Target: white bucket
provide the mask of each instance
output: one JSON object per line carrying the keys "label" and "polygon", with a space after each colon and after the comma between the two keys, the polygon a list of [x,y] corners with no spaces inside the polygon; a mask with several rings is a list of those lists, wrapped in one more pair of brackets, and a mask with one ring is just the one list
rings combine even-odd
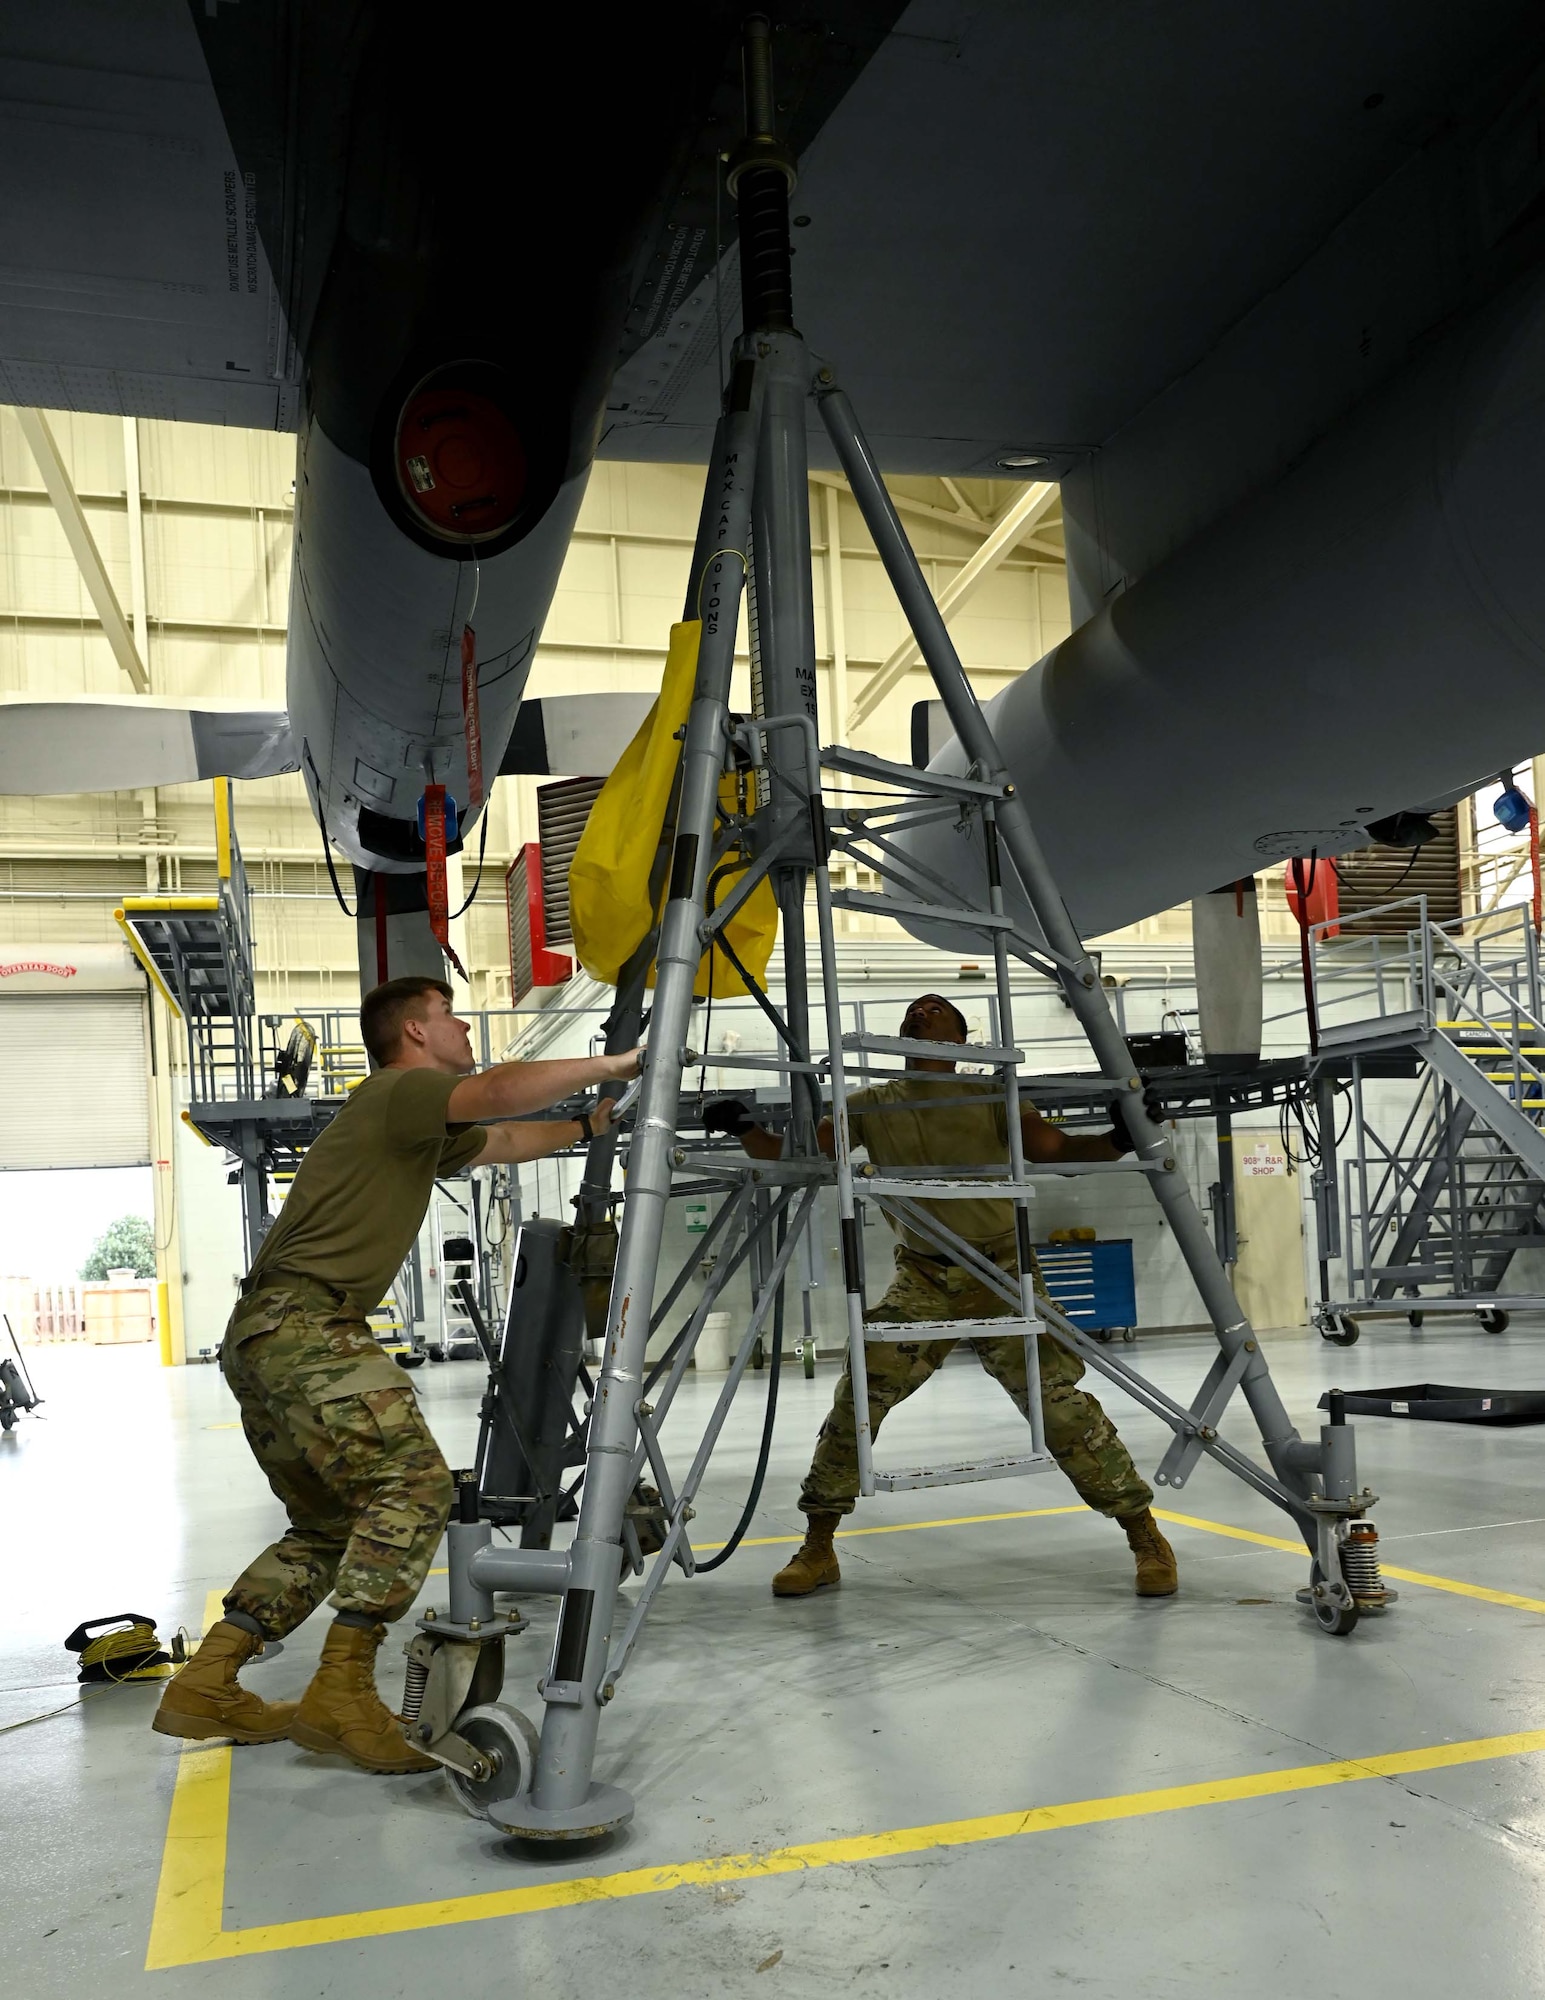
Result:
{"label": "white bucket", "polygon": [[701,1372],[726,1372],[730,1364],[730,1343],[734,1314],[727,1309],[708,1313],[698,1338],[694,1353],[694,1364]]}

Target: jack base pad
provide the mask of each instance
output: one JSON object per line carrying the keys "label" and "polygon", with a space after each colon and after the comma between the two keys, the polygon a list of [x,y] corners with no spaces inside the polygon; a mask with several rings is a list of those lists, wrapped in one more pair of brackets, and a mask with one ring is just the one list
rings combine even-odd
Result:
{"label": "jack base pad", "polygon": [[592,1782],[586,1800],[572,1807],[553,1810],[538,1809],[527,1794],[483,1807],[483,1816],[505,1833],[528,1840],[558,1843],[593,1838],[612,1832],[631,1821],[636,1806],[632,1795],[621,1787]]}

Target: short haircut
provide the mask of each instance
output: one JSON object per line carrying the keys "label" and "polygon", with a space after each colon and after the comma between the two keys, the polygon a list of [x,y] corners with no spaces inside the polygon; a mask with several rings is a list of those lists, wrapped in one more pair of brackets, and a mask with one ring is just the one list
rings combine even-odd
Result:
{"label": "short haircut", "polygon": [[428,1016],[427,996],[438,992],[449,1004],[453,999],[453,990],[446,982],[422,975],[409,975],[389,980],[376,986],[365,995],[360,1011],[360,1027],[363,1041],[373,1063],[378,1066],[389,1063],[399,1051],[404,1021],[410,1018],[424,1019]]}
{"label": "short haircut", "polygon": [[923,1000],[930,999],[939,1001],[953,1016],[958,1027],[963,1041],[968,1041],[970,1034],[968,1022],[962,1012],[942,995],[934,993],[927,993],[917,997],[909,1003],[903,1019],[903,1024],[913,1008]]}

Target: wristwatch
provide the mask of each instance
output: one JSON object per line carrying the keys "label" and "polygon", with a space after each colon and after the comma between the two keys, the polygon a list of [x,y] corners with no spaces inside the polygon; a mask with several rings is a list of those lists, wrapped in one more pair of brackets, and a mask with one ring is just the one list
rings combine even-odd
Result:
{"label": "wristwatch", "polygon": [[586,1143],[592,1142],[595,1136],[591,1119],[587,1113],[582,1112],[577,1115],[577,1121],[581,1129],[582,1137]]}

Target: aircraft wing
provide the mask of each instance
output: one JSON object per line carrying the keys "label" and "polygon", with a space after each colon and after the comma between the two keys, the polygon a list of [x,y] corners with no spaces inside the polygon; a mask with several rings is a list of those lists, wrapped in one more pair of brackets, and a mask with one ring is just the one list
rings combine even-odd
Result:
{"label": "aircraft wing", "polygon": [[[286,709],[214,700],[128,696],[43,699],[0,695],[0,795],[43,795],[162,786],[221,776],[239,779],[270,777],[300,769],[300,755]],[[500,763],[500,775],[608,775],[656,701],[653,691],[528,698],[520,705],[514,733]]]}
{"label": "aircraft wing", "polygon": [[126,695],[39,700],[23,696],[0,696],[0,795],[41,795],[143,788],[189,782],[220,776],[247,779],[273,776],[300,768],[286,710],[212,699],[192,704],[181,699]]}
{"label": "aircraft wing", "polygon": [[[1075,622],[1283,467],[1457,310],[1515,274],[1545,196],[1545,170],[1536,141],[1545,17],[1527,0],[1456,9],[1445,0],[1363,0],[1351,7],[1295,0],[1093,0],[1071,7],[1030,0],[913,0],[801,154],[793,204],[797,322],[848,388],[885,472],[1063,480]],[[609,396],[603,456],[699,463],[706,459],[718,400],[722,326],[739,324],[735,251],[684,294],[671,321],[624,359]],[[835,464],[822,426],[810,415],[812,462]]]}
{"label": "aircraft wing", "polygon": [[522,703],[500,765],[500,775],[607,776],[656,702],[655,692],[612,692],[592,695],[528,697]]}
{"label": "aircraft wing", "polygon": [[186,0],[136,0],[132,7],[88,8],[65,0],[55,7],[9,10],[0,45],[0,399],[13,404],[291,430],[297,418],[299,367],[259,227],[260,208],[278,189],[269,161],[238,163]]}

